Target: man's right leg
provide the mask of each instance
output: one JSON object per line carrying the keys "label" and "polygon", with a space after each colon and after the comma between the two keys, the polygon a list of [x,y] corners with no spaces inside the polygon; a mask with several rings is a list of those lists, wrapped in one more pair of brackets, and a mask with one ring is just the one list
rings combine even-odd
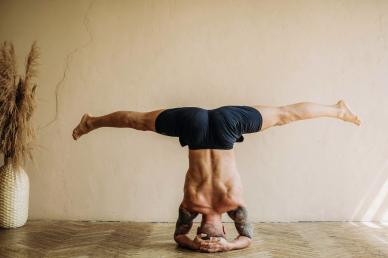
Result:
{"label": "man's right leg", "polygon": [[84,114],[80,122],[73,131],[73,139],[76,140],[83,135],[95,129],[102,127],[130,128],[138,130],[147,131],[155,131],[155,122],[156,118],[164,109],[161,109],[148,112],[126,111],[117,111],[103,116],[95,117],[92,116],[88,113]]}
{"label": "man's right leg", "polygon": [[276,107],[270,106],[264,106],[260,105],[252,106],[255,108],[261,113],[263,120],[261,131],[270,128],[270,127],[284,125],[291,122],[296,121],[315,118],[322,117],[330,117],[340,119],[344,121],[351,122],[359,126],[361,122],[357,116],[352,113],[350,109],[342,99],[335,104],[333,105],[325,105],[309,102],[302,102],[289,105]]}

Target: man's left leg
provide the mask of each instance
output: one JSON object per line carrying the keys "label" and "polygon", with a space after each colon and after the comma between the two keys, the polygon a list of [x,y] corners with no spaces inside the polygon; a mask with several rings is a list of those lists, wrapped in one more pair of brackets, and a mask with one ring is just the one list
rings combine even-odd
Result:
{"label": "man's left leg", "polygon": [[133,129],[145,131],[155,131],[155,122],[156,118],[164,109],[161,109],[148,112],[126,111],[117,111],[103,116],[95,117],[92,116],[88,113],[84,114],[80,122],[74,130],[72,135],[74,140],[76,140],[84,134],[101,127],[133,128]]}

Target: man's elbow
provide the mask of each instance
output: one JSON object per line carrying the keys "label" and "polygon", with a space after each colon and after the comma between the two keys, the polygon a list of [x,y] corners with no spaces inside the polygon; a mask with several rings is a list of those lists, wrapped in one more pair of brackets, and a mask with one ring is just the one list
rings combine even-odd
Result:
{"label": "man's elbow", "polygon": [[174,235],[174,241],[178,244],[182,243],[181,242],[181,239],[183,235]]}
{"label": "man's elbow", "polygon": [[247,236],[247,246],[245,247],[249,247],[250,246],[252,242],[252,238],[248,238]]}
{"label": "man's elbow", "polygon": [[243,241],[244,248],[249,247],[251,245],[252,241],[252,237],[251,236],[247,237],[249,236],[241,236],[241,234],[239,238],[243,240],[240,241]]}

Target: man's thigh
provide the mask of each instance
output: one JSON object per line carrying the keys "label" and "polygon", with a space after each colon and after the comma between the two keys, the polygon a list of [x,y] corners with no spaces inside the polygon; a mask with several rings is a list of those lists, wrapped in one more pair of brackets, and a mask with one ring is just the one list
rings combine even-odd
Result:
{"label": "man's thigh", "polygon": [[147,129],[148,130],[156,132],[155,127],[156,118],[157,118],[160,113],[167,109],[161,109],[152,111],[148,112],[145,112],[144,115],[144,119]]}
{"label": "man's thigh", "polygon": [[282,124],[281,123],[282,111],[281,107],[265,106],[259,105],[255,105],[257,106],[252,106],[260,112],[262,116],[263,121],[262,125],[261,130],[262,131],[271,127]]}

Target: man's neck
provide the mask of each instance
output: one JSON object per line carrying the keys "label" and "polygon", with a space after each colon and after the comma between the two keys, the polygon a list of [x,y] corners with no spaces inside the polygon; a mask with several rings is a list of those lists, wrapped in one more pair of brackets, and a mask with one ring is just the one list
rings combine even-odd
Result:
{"label": "man's neck", "polygon": [[209,223],[220,222],[222,217],[222,214],[214,213],[210,214],[202,214],[202,220],[201,225],[206,224],[204,223]]}

